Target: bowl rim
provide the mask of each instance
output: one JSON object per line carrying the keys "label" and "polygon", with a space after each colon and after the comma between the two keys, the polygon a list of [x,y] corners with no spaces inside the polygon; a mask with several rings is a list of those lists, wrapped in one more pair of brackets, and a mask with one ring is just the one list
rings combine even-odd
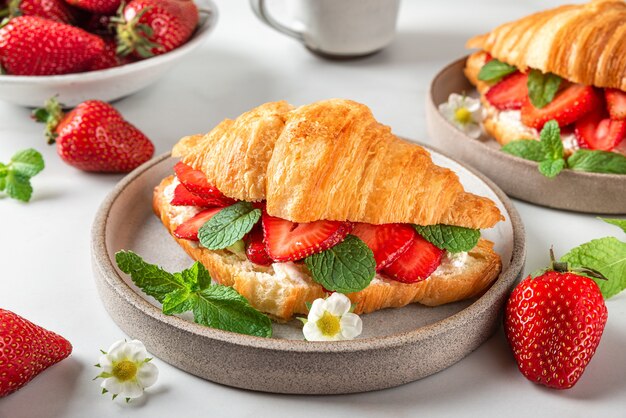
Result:
{"label": "bowl rim", "polygon": [[207,327],[185,320],[176,316],[168,316],[133,290],[116,271],[106,245],[106,231],[109,214],[116,200],[125,188],[151,168],[172,157],[169,151],[145,163],[123,178],[108,195],[99,207],[94,220],[91,233],[92,261],[97,280],[102,280],[130,305],[142,314],[173,327],[182,332],[225,343],[265,350],[304,353],[348,353],[397,347],[407,344],[417,344],[467,324],[491,308],[493,303],[503,292],[508,295],[509,289],[522,273],[526,257],[525,230],[520,216],[510,199],[490,180],[473,169],[433,147],[412,141],[438,153],[460,165],[486,184],[502,203],[509,215],[513,230],[513,248],[510,262],[507,268],[503,269],[497,279],[487,291],[470,305],[457,313],[435,323],[406,332],[385,336],[333,342],[315,342],[256,337]]}
{"label": "bowl rim", "polygon": [[[452,124],[439,112],[438,107],[434,100],[434,94],[435,86],[439,84],[442,77],[453,67],[458,66],[461,62],[465,62],[469,58],[469,54],[449,63],[438,72],[431,82],[428,91],[428,103],[435,111],[435,117],[442,121],[452,129],[459,132],[463,138],[473,142],[482,151],[492,156],[529,167],[538,170],[539,163],[512,155],[487,145],[487,143],[471,137],[460,130]],[[574,170],[566,168],[559,175],[568,175],[586,177],[590,179],[601,180],[613,179],[616,180],[626,180],[626,174],[599,173]],[[495,138],[489,137],[488,141],[495,141]]]}
{"label": "bowl rim", "polygon": [[142,70],[148,69],[158,65],[166,61],[170,61],[186,54],[200,45],[215,28],[219,16],[217,8],[213,0],[201,0],[202,3],[200,11],[200,22],[189,40],[179,47],[166,53],[149,58],[115,67],[101,70],[55,75],[34,76],[16,75],[0,75],[0,84],[5,83],[40,85],[49,85],[60,84],[77,81],[89,81],[100,80]]}

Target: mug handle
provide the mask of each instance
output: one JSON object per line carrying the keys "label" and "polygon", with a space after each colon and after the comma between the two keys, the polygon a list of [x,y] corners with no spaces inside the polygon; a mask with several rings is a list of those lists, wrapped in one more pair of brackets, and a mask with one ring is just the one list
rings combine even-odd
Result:
{"label": "mug handle", "polygon": [[279,32],[292,37],[300,41],[300,42],[304,42],[304,35],[300,32],[292,29],[282,24],[272,17],[269,13],[266,4],[266,0],[250,0],[250,4],[254,12],[258,18],[266,24]]}

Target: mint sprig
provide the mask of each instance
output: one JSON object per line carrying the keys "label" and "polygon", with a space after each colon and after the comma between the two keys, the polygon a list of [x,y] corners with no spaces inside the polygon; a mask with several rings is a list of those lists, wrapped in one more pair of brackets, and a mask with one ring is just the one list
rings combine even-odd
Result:
{"label": "mint sprig", "polygon": [[311,274],[313,280],[320,284],[327,290],[345,293],[357,292],[367,287],[376,274],[376,264],[372,250],[360,239],[353,235],[347,235],[343,242],[325,251],[307,257],[304,261]]}
{"label": "mint sprig", "polygon": [[537,162],[541,162],[545,156],[543,147],[539,141],[528,139],[529,140],[521,139],[512,141],[504,145],[501,150],[512,155]]}
{"label": "mint sprig", "polygon": [[550,73],[544,74],[540,71],[534,69],[529,72],[527,84],[528,92],[530,100],[533,106],[540,109],[552,102],[561,84],[562,80],[560,76]]}
{"label": "mint sprig", "polygon": [[[585,268],[594,270],[602,274],[608,280],[600,280],[589,275],[598,285],[604,298],[607,299],[617,294],[626,289],[626,242],[621,241],[614,237],[605,237],[585,243],[571,250],[561,258],[561,261],[566,262],[573,268]],[[626,220],[610,219],[605,219],[599,218],[607,222],[616,225],[626,232]]]}
{"label": "mint sprig", "polygon": [[439,224],[437,225],[425,226],[413,225],[417,232],[425,239],[440,249],[444,249],[452,253],[464,252],[469,251],[475,247],[480,237],[480,230],[448,225]]}
{"label": "mint sprig", "polygon": [[14,199],[26,202],[30,201],[33,191],[30,179],[43,170],[45,166],[42,155],[37,151],[33,149],[27,149],[18,152],[13,156],[8,164],[4,164],[0,163],[0,190],[10,197]]}
{"label": "mint sprig", "polygon": [[231,287],[216,284],[212,284],[210,274],[202,264],[197,262],[190,268],[178,273],[170,273],[155,265],[147,263],[138,255],[131,251],[121,251],[116,253],[116,262],[121,271],[130,275],[134,283],[147,294],[153,297],[163,305],[162,310],[166,315],[178,314],[189,311],[193,311],[195,323],[227,331],[262,337],[272,337],[272,332],[271,320],[265,315],[252,307],[247,300]]}
{"label": "mint sprig", "polygon": [[482,81],[493,82],[497,81],[506,76],[518,70],[517,68],[493,58],[492,60],[482,66],[480,70],[478,75],[478,79]]}
{"label": "mint sprig", "polygon": [[210,250],[217,250],[227,248],[243,238],[243,236],[249,232],[261,217],[261,210],[252,206],[249,202],[242,201],[236,203],[221,210],[215,215],[199,229],[198,236],[200,243],[206,248]]}
{"label": "mint sprig", "polygon": [[626,156],[613,152],[595,150],[579,149],[567,159],[567,165],[571,170],[611,174],[626,174]]}

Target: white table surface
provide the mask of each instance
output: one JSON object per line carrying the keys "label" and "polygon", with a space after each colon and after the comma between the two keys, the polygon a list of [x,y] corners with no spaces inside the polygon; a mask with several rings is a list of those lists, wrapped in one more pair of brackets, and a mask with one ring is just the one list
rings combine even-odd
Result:
{"label": "white table surface", "polygon": [[[64,164],[42,138],[42,126],[31,122],[28,110],[0,102],[0,161],[6,161],[17,150],[32,146],[44,154],[47,167],[33,182],[36,193],[28,205],[0,198],[0,305],[67,337],[75,347],[72,356],[43,373],[22,390],[0,400],[0,418],[77,417],[225,417],[302,417],[446,416],[626,417],[626,292],[608,301],[609,319],[600,347],[577,386],[569,391],[553,391],[531,384],[518,372],[501,330],[465,359],[437,375],[393,389],[358,395],[317,397],[264,394],[229,388],[193,377],[157,359],[161,378],[144,398],[127,405],[100,395],[98,383],[92,381],[100,348],[106,349],[113,341],[126,337],[104,310],[94,286],[90,262],[90,226],[99,203],[122,176],[85,174]],[[465,40],[503,22],[560,1],[403,1],[395,42],[383,52],[363,60],[331,63],[310,54],[302,46],[259,23],[245,1],[216,1],[221,15],[215,32],[196,55],[183,62],[156,86],[116,103],[120,111],[154,141],[157,154],[167,151],[183,135],[207,131],[224,118],[235,116],[263,102],[285,99],[297,105],[332,97],[346,97],[368,104],[381,122],[391,125],[397,134],[427,142],[423,105],[429,81],[442,66],[464,54]],[[617,229],[604,224],[590,215],[561,212],[515,201],[526,225],[528,250],[527,273],[547,264],[547,248],[553,244],[558,254],[594,238],[622,234]]]}

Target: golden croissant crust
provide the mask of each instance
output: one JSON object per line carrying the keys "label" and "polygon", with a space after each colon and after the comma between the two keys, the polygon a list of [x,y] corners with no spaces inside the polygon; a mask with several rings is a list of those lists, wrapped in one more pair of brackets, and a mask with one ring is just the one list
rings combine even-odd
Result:
{"label": "golden croissant crust", "polygon": [[605,88],[616,88],[626,91],[626,2],[619,0],[596,0],[582,5],[566,5],[530,15],[519,20],[501,25],[489,33],[470,39],[466,45],[470,48],[480,48],[490,53],[493,57],[516,67],[523,71],[530,67],[546,73],[551,72],[573,82]]}
{"label": "golden croissant crust", "polygon": [[475,228],[488,228],[504,218],[491,200],[465,192],[456,174],[450,170],[435,165],[425,148],[402,140],[392,134],[390,128],[377,122],[367,106],[348,100],[332,99],[318,102],[295,109],[285,102],[267,103],[245,113],[233,121],[225,120],[204,137],[196,136],[184,138],[174,148],[172,155],[182,157],[184,162],[204,172],[209,180],[225,195],[239,200],[252,201],[266,200],[268,214],[295,222],[309,222],[323,219],[372,223],[413,223],[423,225],[444,224]]}

